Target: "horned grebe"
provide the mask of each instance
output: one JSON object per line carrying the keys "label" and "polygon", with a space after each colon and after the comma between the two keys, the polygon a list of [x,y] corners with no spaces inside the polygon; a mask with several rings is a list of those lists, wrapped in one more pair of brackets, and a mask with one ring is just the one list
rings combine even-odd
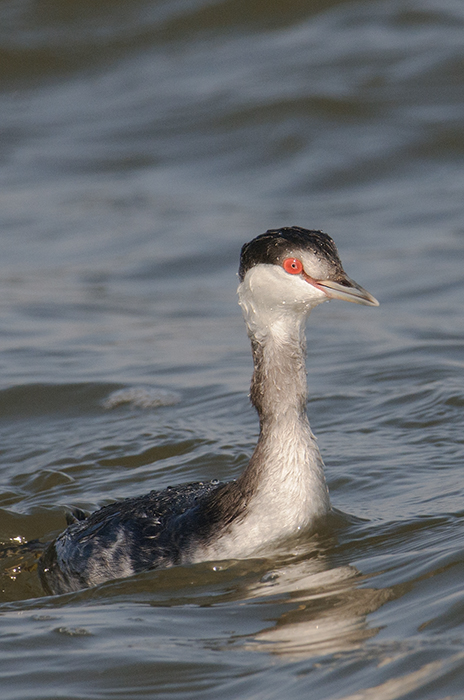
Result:
{"label": "horned grebe", "polygon": [[238,479],[227,483],[201,482],[177,486],[111,504],[73,523],[48,546],[39,563],[41,580],[47,593],[62,593],[96,585],[107,580],[131,575],[144,570],[202,561],[249,557],[265,552],[273,544],[301,530],[314,531],[321,519],[329,513],[330,505],[321,456],[306,415],[305,322],[311,310],[323,301],[334,298],[377,307],[377,300],[346,276],[333,241],[326,233],[292,227],[268,231],[243,246],[240,259],[238,296],[251,342],[254,366],[251,388],[251,400],[259,415],[260,431],[258,442],[246,470]]}

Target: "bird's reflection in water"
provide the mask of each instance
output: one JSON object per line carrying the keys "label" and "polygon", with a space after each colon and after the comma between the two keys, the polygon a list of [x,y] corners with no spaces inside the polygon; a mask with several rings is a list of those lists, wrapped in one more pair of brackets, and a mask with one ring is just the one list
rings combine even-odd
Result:
{"label": "bird's reflection in water", "polygon": [[294,660],[318,655],[351,650],[361,645],[363,641],[375,635],[379,629],[369,625],[366,616],[399,595],[389,588],[379,589],[365,587],[366,579],[353,566],[345,565],[328,569],[328,560],[319,557],[301,561],[282,567],[267,575],[257,584],[249,589],[250,597],[272,596],[275,601],[281,598],[287,609],[275,621],[274,625],[260,631],[245,645],[249,649],[290,657]]}

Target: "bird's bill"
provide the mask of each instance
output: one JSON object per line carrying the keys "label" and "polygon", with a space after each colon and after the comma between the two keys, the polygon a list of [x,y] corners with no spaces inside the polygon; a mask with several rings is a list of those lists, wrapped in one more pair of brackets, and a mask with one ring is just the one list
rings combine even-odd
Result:
{"label": "bird's bill", "polygon": [[318,280],[315,285],[325,293],[330,298],[334,298],[358,304],[374,306],[379,306],[379,302],[372,295],[359,285],[352,280],[346,277],[346,284],[340,284],[331,280]]}

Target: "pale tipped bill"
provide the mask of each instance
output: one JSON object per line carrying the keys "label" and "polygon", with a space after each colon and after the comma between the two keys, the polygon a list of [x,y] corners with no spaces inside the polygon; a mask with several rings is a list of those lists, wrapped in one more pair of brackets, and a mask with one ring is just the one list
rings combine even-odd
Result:
{"label": "pale tipped bill", "polygon": [[358,304],[373,306],[379,306],[378,300],[370,294],[370,293],[348,277],[346,277],[343,284],[330,280],[311,280],[311,284],[323,291],[329,298],[334,298]]}

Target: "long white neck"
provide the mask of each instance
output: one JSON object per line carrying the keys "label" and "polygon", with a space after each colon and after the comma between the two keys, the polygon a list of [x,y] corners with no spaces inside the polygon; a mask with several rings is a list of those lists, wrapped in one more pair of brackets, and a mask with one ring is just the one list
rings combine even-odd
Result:
{"label": "long white neck", "polygon": [[239,287],[239,297],[252,347],[254,370],[251,386],[251,399],[259,414],[260,430],[258,442],[248,465],[237,481],[226,485],[207,502],[206,518],[208,522],[212,519],[217,523],[217,535],[200,547],[189,561],[220,558],[243,558],[264,552],[278,541],[289,537],[301,531],[314,529],[331,508],[324,475],[322,459],[306,414],[307,391],[305,361],[305,322],[310,310],[323,299],[319,298],[301,302],[294,299],[282,300],[281,289],[276,288],[272,266],[265,266],[253,274],[249,272]]}
{"label": "long white neck", "polygon": [[258,412],[260,423],[260,433],[258,442],[249,464],[237,483],[247,502],[247,514],[243,521],[249,543],[281,538],[293,534],[299,530],[309,528],[330,510],[330,503],[319,449],[310,428],[306,412],[307,390],[305,360],[305,321],[310,309],[292,311],[287,308],[271,310],[266,314],[254,304],[248,288],[240,285],[239,296],[252,346],[254,369],[251,387],[251,399]]}
{"label": "long white neck", "polygon": [[258,442],[249,465],[242,478],[245,482],[251,479],[258,491],[269,488],[271,496],[283,501],[289,499],[305,505],[305,513],[301,514],[304,520],[327,512],[330,506],[324,474],[322,457],[310,427],[306,412],[307,391],[305,357],[304,316],[297,319],[285,315],[269,326],[259,339],[252,333],[251,338],[254,367],[251,389],[251,400],[257,410],[260,421],[260,433]]}

